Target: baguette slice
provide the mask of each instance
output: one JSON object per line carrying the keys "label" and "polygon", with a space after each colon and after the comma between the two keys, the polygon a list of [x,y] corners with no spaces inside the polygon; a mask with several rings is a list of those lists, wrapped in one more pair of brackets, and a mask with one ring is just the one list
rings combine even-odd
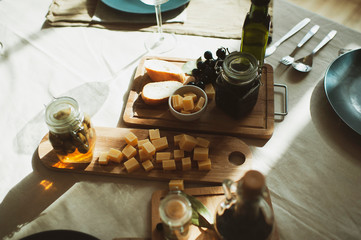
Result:
{"label": "baguette slice", "polygon": [[144,66],[148,74],[152,81],[158,82],[161,81],[177,81],[183,83],[184,83],[185,79],[185,75],[182,70],[181,68],[174,64],[173,63],[162,60],[157,60],[153,59],[151,60],[146,60],[144,64]]}
{"label": "baguette slice", "polygon": [[148,83],[144,86],[141,94],[142,98],[146,104],[151,105],[157,105],[166,102],[168,99],[173,93],[176,90],[183,85],[182,83],[175,81],[164,81],[160,82],[152,82]]}

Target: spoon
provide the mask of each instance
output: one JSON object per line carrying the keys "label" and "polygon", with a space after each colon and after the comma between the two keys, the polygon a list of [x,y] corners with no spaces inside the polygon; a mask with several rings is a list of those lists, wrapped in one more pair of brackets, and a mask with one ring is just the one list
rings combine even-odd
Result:
{"label": "spoon", "polygon": [[299,59],[292,63],[293,68],[301,72],[308,72],[312,70],[313,58],[313,57],[316,53],[319,50],[325,45],[336,35],[337,31],[333,30],[332,29],[327,35],[314,49],[310,54],[304,57]]}
{"label": "spoon", "polygon": [[278,46],[283,42],[293,35],[299,31],[304,27],[311,21],[309,18],[306,18],[304,19],[296,25],[280,39],[276,42],[268,47],[267,48],[265,54],[265,58],[269,56],[274,53]]}

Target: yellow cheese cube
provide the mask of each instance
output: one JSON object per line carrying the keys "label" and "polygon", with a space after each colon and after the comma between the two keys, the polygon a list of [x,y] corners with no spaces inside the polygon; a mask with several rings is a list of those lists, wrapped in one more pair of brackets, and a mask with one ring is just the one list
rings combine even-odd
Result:
{"label": "yellow cheese cube", "polygon": [[155,147],[156,151],[160,151],[165,149],[168,148],[168,144],[167,137],[161,137],[163,138],[156,139],[152,141],[153,146]]}
{"label": "yellow cheese cube", "polygon": [[178,134],[180,135],[175,135],[174,138],[174,146],[178,146],[181,138],[182,138],[183,134]]}
{"label": "yellow cheese cube", "polygon": [[149,129],[149,138],[151,141],[157,139],[161,138],[160,137],[160,134],[159,129]]}
{"label": "yellow cheese cube", "polygon": [[110,148],[109,152],[108,150],[107,158],[111,161],[118,163],[120,163],[123,159],[123,153],[120,151],[116,149],[112,148]]}
{"label": "yellow cheese cube", "polygon": [[130,132],[125,136],[125,142],[126,140],[127,144],[134,146],[136,146],[138,143],[138,139],[136,135],[134,133]]}
{"label": "yellow cheese cube", "polygon": [[153,169],[154,167],[153,163],[149,160],[148,160],[144,162],[143,161],[142,165],[145,171],[147,172]]}
{"label": "yellow cheese cube", "polygon": [[192,97],[191,96],[187,96],[183,98],[183,110],[186,111],[192,111],[194,107],[194,102]]}
{"label": "yellow cheese cube", "polygon": [[189,96],[191,96],[193,100],[193,102],[196,102],[197,100],[197,95],[196,94],[192,92],[187,92],[189,93],[184,93],[183,95],[184,97]]}
{"label": "yellow cheese cube", "polygon": [[138,140],[138,148],[141,149],[142,149],[144,144],[151,141],[148,140],[150,139],[144,139],[142,140]]}
{"label": "yellow cheese cube", "polygon": [[127,159],[129,159],[133,157],[137,154],[137,150],[131,145],[126,145],[126,146],[122,151],[122,152]]}
{"label": "yellow cheese cube", "polygon": [[187,158],[182,158],[182,170],[190,170],[191,168],[191,158],[189,157],[185,157]]}
{"label": "yellow cheese cube", "polygon": [[164,170],[176,170],[176,167],[175,160],[163,160],[162,162],[162,166]]}
{"label": "yellow cheese cube", "polygon": [[182,109],[181,112],[183,114],[191,114],[193,112],[189,111],[186,111]]}
{"label": "yellow cheese cube", "polygon": [[181,160],[184,156],[184,150],[176,149],[174,151],[174,160],[179,161],[177,160]]}
{"label": "yellow cheese cube", "polygon": [[182,180],[170,180],[169,185],[169,190],[184,190],[184,181]]}
{"label": "yellow cheese cube", "polygon": [[212,84],[210,83],[208,84],[206,84],[205,87],[204,91],[205,91],[209,100],[210,100],[214,99],[215,95],[215,90]]}
{"label": "yellow cheese cube", "polygon": [[185,134],[181,137],[179,144],[180,149],[185,150],[183,151],[191,152],[196,145],[197,143],[197,139],[192,136]]}
{"label": "yellow cheese cube", "polygon": [[108,164],[108,160],[107,155],[109,153],[105,152],[102,152],[99,157],[98,162],[100,165],[106,165]]}
{"label": "yellow cheese cube", "polygon": [[205,148],[209,148],[210,142],[210,141],[206,139],[201,137],[198,137],[196,138],[197,142],[197,146],[203,147]]}
{"label": "yellow cheese cube", "polygon": [[137,160],[133,157],[132,158],[128,160],[125,163],[124,161],[124,165],[128,173],[132,172],[140,168],[140,165]]}
{"label": "yellow cheese cube", "polygon": [[156,149],[152,143],[150,142],[146,142],[148,143],[144,143],[142,148],[146,151],[146,153],[152,156],[155,154],[156,150]]}
{"label": "yellow cheese cube", "polygon": [[208,155],[209,149],[207,148],[195,147],[197,148],[194,148],[193,156],[193,160],[198,161],[204,161],[208,159]]}
{"label": "yellow cheese cube", "polygon": [[159,163],[163,161],[164,160],[170,160],[171,158],[171,152],[157,152],[156,155],[156,163]]}
{"label": "yellow cheese cube", "polygon": [[171,98],[173,108],[178,111],[180,111],[183,107],[183,97],[178,94],[174,95],[172,95],[172,100]]}
{"label": "yellow cheese cube", "polygon": [[144,150],[145,149],[140,149],[138,152],[139,156],[139,160],[142,162],[146,160],[152,159],[150,158],[153,157]]}
{"label": "yellow cheese cube", "polygon": [[211,170],[211,161],[212,160],[208,159],[204,161],[198,161],[198,169],[201,170]]}
{"label": "yellow cheese cube", "polygon": [[203,105],[204,107],[205,99],[202,97],[200,97],[195,106],[193,110],[193,112],[196,112],[202,109]]}

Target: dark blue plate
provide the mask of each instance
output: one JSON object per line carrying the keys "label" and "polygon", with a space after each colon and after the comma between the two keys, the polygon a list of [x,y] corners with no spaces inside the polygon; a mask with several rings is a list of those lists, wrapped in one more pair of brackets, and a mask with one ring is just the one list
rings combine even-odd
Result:
{"label": "dark blue plate", "polygon": [[99,240],[99,239],[87,234],[81,232],[70,230],[50,230],[48,231],[47,231],[36,233],[21,239],[22,240],[42,240],[46,239],[57,240],[74,239],[79,240]]}
{"label": "dark blue plate", "polygon": [[340,118],[351,128],[359,134],[361,134],[361,49],[356,49],[339,56],[328,68],[324,80],[324,86],[327,97],[331,105]]}
{"label": "dark blue plate", "polygon": [[[145,14],[150,14],[155,13],[155,8],[154,6],[145,4],[139,0],[102,0],[103,3],[114,9],[130,13]],[[169,1],[161,5],[161,11],[164,12],[172,10],[182,6],[189,2],[191,0],[169,0]]]}

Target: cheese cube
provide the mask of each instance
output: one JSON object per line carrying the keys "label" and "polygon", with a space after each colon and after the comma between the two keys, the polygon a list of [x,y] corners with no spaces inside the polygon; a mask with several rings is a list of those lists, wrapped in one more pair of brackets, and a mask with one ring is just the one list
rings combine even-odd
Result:
{"label": "cheese cube", "polygon": [[207,148],[203,148],[197,147],[195,148],[194,149],[193,156],[193,160],[198,161],[204,161],[208,159],[208,155],[209,149]]}
{"label": "cheese cube", "polygon": [[140,165],[137,160],[133,157],[132,158],[128,160],[125,163],[124,161],[124,165],[128,173],[132,172],[140,168]]}
{"label": "cheese cube", "polygon": [[148,140],[150,139],[144,139],[142,140],[138,140],[138,148],[141,149],[142,149],[144,144],[151,141]]}
{"label": "cheese cube", "polygon": [[126,145],[126,146],[122,151],[122,152],[127,159],[129,159],[133,157],[137,154],[137,150],[131,145]]}
{"label": "cheese cube", "polygon": [[184,97],[189,96],[191,96],[194,102],[196,102],[198,97],[197,96],[196,94],[192,92],[187,92],[189,93],[184,93],[183,95]]}
{"label": "cheese cube", "polygon": [[174,138],[174,146],[178,146],[181,138],[182,138],[183,134],[178,134],[180,135],[175,135]]}
{"label": "cheese cube", "polygon": [[164,160],[170,160],[171,158],[171,152],[157,152],[156,155],[156,163],[159,163],[163,161]]}
{"label": "cheese cube", "polygon": [[189,157],[185,157],[187,158],[182,158],[182,170],[190,170],[191,168],[191,158]]}
{"label": "cheese cube", "polygon": [[112,148],[110,148],[110,150],[108,152],[107,156],[108,160],[118,163],[120,163],[123,159],[123,153],[120,151],[116,149]]}
{"label": "cheese cube", "polygon": [[181,112],[183,114],[191,114],[193,112],[189,111],[186,111],[182,109]]}
{"label": "cheese cube", "polygon": [[145,143],[144,143],[142,148],[146,151],[146,153],[152,156],[155,154],[156,150],[156,149],[152,143],[151,142],[147,142]]}
{"label": "cheese cube", "polygon": [[106,165],[108,164],[108,160],[107,155],[109,153],[105,152],[102,152],[99,157],[98,162],[100,165]]}
{"label": "cheese cube", "polygon": [[197,146],[204,147],[204,148],[208,148],[210,144],[210,141],[206,139],[201,137],[198,137],[196,138],[197,142]]}
{"label": "cheese cube", "polygon": [[200,97],[195,106],[192,112],[196,112],[202,109],[203,105],[204,107],[205,99],[202,97]]}
{"label": "cheese cube", "polygon": [[208,160],[202,161],[198,161],[198,169],[201,170],[211,170],[211,161],[209,158]]}
{"label": "cheese cube", "polygon": [[144,162],[143,161],[142,165],[145,171],[147,172],[153,169],[154,167],[153,163],[149,160],[148,160]]}
{"label": "cheese cube", "polygon": [[194,102],[192,96],[187,96],[183,98],[183,110],[186,111],[192,111],[194,107]]}
{"label": "cheese cube", "polygon": [[176,149],[174,151],[174,160],[179,161],[177,160],[181,160],[184,156],[184,150]]}
{"label": "cheese cube", "polygon": [[196,145],[197,143],[197,139],[192,136],[185,134],[181,137],[179,144],[180,149],[185,150],[183,151],[191,152]]}
{"label": "cheese cube", "polygon": [[127,144],[134,146],[136,146],[138,143],[138,139],[136,135],[134,133],[130,132],[125,136],[125,142],[126,140]]}
{"label": "cheese cube", "polygon": [[160,137],[160,134],[159,129],[149,129],[149,138],[151,141],[157,139],[161,138]]}
{"label": "cheese cube", "polygon": [[153,157],[144,150],[145,149],[140,149],[138,152],[139,156],[139,160],[142,162],[146,160],[152,159],[150,158]]}
{"label": "cheese cube", "polygon": [[210,83],[208,84],[206,84],[205,87],[204,91],[206,92],[208,99],[212,100],[213,98],[214,100],[215,94],[215,90],[212,84]]}
{"label": "cheese cube", "polygon": [[182,180],[170,180],[169,185],[169,190],[184,190],[184,181]]}
{"label": "cheese cube", "polygon": [[180,111],[183,107],[183,97],[178,94],[174,95],[172,95],[172,100],[171,98],[173,108],[178,111]]}
{"label": "cheese cube", "polygon": [[167,137],[161,137],[163,138],[156,139],[152,141],[152,143],[154,146],[156,150],[156,151],[160,151],[165,149],[168,148],[168,144]]}
{"label": "cheese cube", "polygon": [[163,160],[162,162],[162,166],[164,170],[176,170],[176,167],[175,160]]}

